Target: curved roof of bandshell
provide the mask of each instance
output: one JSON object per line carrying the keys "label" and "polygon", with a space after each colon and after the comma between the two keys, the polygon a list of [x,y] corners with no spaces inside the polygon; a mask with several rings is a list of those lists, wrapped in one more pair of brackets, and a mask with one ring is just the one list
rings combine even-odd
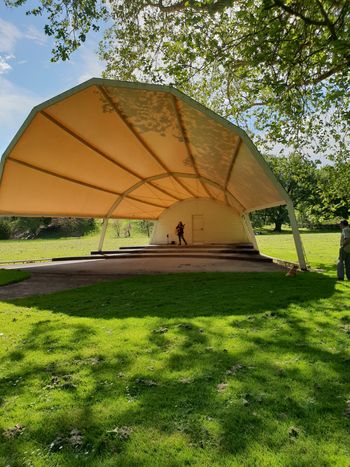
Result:
{"label": "curved roof of bandshell", "polygon": [[101,217],[157,219],[163,211],[175,203],[190,198],[209,198],[226,204],[242,213],[288,203],[289,198],[245,132],[172,87],[93,78],[41,104],[33,109],[4,154],[0,168],[0,215]]}

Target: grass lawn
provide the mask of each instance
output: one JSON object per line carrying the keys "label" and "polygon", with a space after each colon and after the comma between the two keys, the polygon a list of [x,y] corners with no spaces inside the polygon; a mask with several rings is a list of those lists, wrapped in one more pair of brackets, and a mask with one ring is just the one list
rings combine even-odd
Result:
{"label": "grass lawn", "polygon": [[[0,302],[0,465],[48,467],[157,466],[345,466],[350,466],[350,293],[350,283],[335,282],[335,264],[340,233],[302,234],[307,257],[311,265],[325,270],[326,274],[304,273],[290,279],[279,273],[252,273],[182,274],[132,278],[8,303]],[[87,253],[98,244],[98,236],[58,240],[0,241],[0,258],[25,259]],[[286,234],[257,236],[261,251],[272,256],[292,260],[296,259],[292,236]],[[105,248],[115,248],[123,244],[148,243],[147,237],[115,240],[109,234]]]}
{"label": "grass lawn", "polygon": [[[25,260],[46,259],[56,257],[84,255],[89,255],[92,250],[97,250],[99,242],[100,232],[82,237],[73,237],[53,239],[17,240],[0,240],[0,262]],[[121,246],[137,245],[141,245],[149,243],[149,238],[140,234],[134,235],[130,238],[116,238],[112,228],[108,228],[104,244],[104,249],[117,249]]]}
{"label": "grass lawn", "polygon": [[[85,237],[73,238],[26,240],[4,240],[0,241],[0,262],[5,261],[28,260],[77,255],[89,255],[91,250],[97,250],[99,239],[99,232]],[[338,233],[303,233],[302,238],[308,263],[313,267],[320,268],[331,271],[335,271],[335,265],[338,255],[340,232]],[[293,261],[297,261],[293,238],[290,233],[280,235],[276,234],[270,234],[259,235],[256,237],[260,250],[264,253],[282,259]],[[107,232],[104,249],[117,249],[121,246],[136,245],[143,245],[149,243],[149,238],[145,236],[134,236],[130,238],[116,238],[111,227]]]}
{"label": "grass lawn", "polygon": [[205,273],[141,277],[96,285],[49,295],[0,304],[0,465],[21,466],[184,466],[350,466],[350,376],[349,367],[350,307],[349,282],[337,283],[331,275],[302,273],[290,279],[279,273]]}
{"label": "grass lawn", "polygon": [[[335,274],[335,266],[339,251],[340,233],[302,233],[301,236],[308,264],[315,268],[320,268]],[[297,256],[292,235],[288,233],[280,235],[276,234],[264,235],[260,235],[256,236],[259,248],[265,254],[278,258],[293,261],[297,261]]]}
{"label": "grass lawn", "polygon": [[0,269],[0,286],[6,285],[12,283],[19,282],[30,277],[29,273],[23,271],[11,270]]}

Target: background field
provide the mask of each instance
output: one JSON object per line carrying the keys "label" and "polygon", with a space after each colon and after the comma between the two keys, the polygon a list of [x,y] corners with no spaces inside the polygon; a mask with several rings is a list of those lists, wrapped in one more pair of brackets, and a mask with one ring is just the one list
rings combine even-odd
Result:
{"label": "background field", "polygon": [[[302,232],[301,235],[307,261],[313,268],[320,268],[335,274],[335,267],[338,256],[339,249],[340,233],[312,233]],[[293,237],[289,232],[282,234],[273,234],[257,235],[257,241],[261,252],[277,258],[293,261],[297,261],[297,255],[295,249]]]}
{"label": "background field", "polygon": [[[90,251],[97,249],[99,240],[99,232],[82,237],[38,240],[6,240],[0,241],[0,262],[19,260],[29,260],[76,255],[83,255],[90,254]],[[335,271],[335,265],[338,253],[340,233],[311,233],[303,232],[302,239],[307,259],[312,267],[326,269],[330,271]],[[269,234],[257,235],[257,242],[262,253],[278,258],[293,261],[297,260],[292,234],[288,232],[281,234]],[[140,235],[129,238],[116,238],[112,228],[107,231],[104,249],[116,249],[121,246],[134,245],[143,245],[149,243],[149,238],[145,236]]]}
{"label": "background field", "polygon": [[[85,255],[98,248],[100,233],[98,232],[81,237],[68,237],[56,239],[13,240],[0,240],[0,261],[25,260],[29,260],[76,255]],[[108,228],[104,244],[104,249],[115,249],[121,246],[144,244],[149,242],[149,238],[142,235],[134,235],[130,238],[116,238],[115,234],[112,228]]]}

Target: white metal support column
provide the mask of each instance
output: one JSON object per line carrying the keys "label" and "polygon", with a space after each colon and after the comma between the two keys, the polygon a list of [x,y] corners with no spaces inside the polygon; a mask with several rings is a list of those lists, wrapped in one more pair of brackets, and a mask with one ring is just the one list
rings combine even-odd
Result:
{"label": "white metal support column", "polygon": [[294,239],[295,246],[297,252],[299,265],[301,270],[307,270],[307,267],[305,258],[302,244],[300,234],[298,228],[293,205],[290,201],[287,204],[288,213]]}
{"label": "white metal support column", "polygon": [[110,218],[104,218],[102,226],[101,234],[99,242],[98,250],[99,252],[102,251],[107,227],[109,219]]}
{"label": "white metal support column", "polygon": [[249,237],[255,249],[257,250],[259,249],[257,244],[255,236],[250,219],[249,213],[246,213],[242,214],[242,219],[247,231]]}

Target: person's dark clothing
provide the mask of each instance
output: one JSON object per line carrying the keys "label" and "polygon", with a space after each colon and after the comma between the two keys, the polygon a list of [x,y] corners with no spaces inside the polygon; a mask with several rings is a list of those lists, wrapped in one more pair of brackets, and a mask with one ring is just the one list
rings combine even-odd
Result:
{"label": "person's dark clothing", "polygon": [[341,247],[339,251],[339,257],[337,265],[337,275],[339,280],[344,280],[344,263],[345,265],[345,271],[347,279],[350,280],[350,254],[345,251],[343,247]]}
{"label": "person's dark clothing", "polygon": [[344,264],[345,266],[345,271],[347,279],[350,280],[350,242],[349,244],[350,236],[350,229],[347,223],[342,226],[342,230],[340,242],[339,258],[337,264],[337,276],[339,280],[344,280]]}
{"label": "person's dark clothing", "polygon": [[181,245],[181,241],[182,239],[186,246],[187,244],[187,243],[184,237],[184,224],[181,223],[183,222],[179,222],[179,223],[176,227],[176,232],[179,239],[179,245]]}

